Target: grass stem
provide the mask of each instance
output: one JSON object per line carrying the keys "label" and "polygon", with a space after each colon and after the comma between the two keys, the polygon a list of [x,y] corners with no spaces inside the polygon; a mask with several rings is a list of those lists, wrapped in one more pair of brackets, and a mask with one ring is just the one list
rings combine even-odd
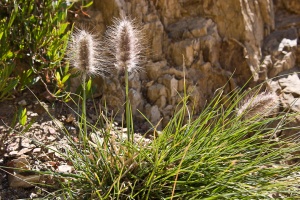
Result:
{"label": "grass stem", "polygon": [[83,124],[83,133],[84,141],[86,140],[87,136],[87,128],[86,111],[86,73],[83,73],[82,76],[82,89],[83,93],[82,98],[82,111],[81,124]]}
{"label": "grass stem", "polygon": [[132,124],[132,118],[130,105],[129,92],[129,80],[127,66],[125,68],[125,91],[126,105],[125,112],[126,118],[127,134],[128,140],[129,142],[133,142]]}

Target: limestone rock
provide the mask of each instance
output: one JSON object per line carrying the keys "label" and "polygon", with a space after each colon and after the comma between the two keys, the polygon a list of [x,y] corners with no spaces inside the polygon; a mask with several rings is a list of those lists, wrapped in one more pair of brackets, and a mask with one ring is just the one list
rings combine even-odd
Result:
{"label": "limestone rock", "polygon": [[14,159],[8,163],[9,167],[16,168],[16,171],[19,172],[21,171],[19,170],[30,170],[30,166],[29,161],[25,158],[27,157],[19,157],[21,158]]}
{"label": "limestone rock", "polygon": [[298,75],[299,71],[298,69],[294,69],[295,73],[289,73],[283,76],[277,80],[271,81],[269,84],[269,88],[270,86],[271,90],[275,91],[280,94],[280,98],[281,104],[284,110],[288,110],[292,112],[300,112],[300,102],[299,98],[300,94],[300,79]]}
{"label": "limestone rock", "polygon": [[157,105],[153,106],[152,106],[150,110],[150,121],[154,124],[152,125],[157,125],[161,118],[161,114]]}
{"label": "limestone rock", "polygon": [[154,62],[147,63],[145,66],[145,69],[147,73],[148,78],[151,80],[156,80],[162,75],[164,67],[168,66],[167,65],[167,63],[164,59],[164,61]]}
{"label": "limestone rock", "polygon": [[300,96],[300,81],[299,77],[296,73],[292,73],[294,74],[289,75],[285,78],[282,78],[278,80],[279,84],[281,87],[283,92],[286,93],[291,93],[297,96]]}
{"label": "limestone rock", "polygon": [[154,103],[160,108],[158,109],[163,109],[167,104],[167,100],[166,96],[160,96],[159,99]]}
{"label": "limestone rock", "polygon": [[109,111],[113,111],[114,114],[118,113],[122,113],[123,109],[122,104],[124,103],[121,103],[126,101],[122,98],[122,99],[119,98],[115,95],[109,94],[111,95],[106,95],[102,97],[102,100],[101,105],[105,105],[103,106],[107,107],[102,109],[108,109]]}
{"label": "limestone rock", "polygon": [[277,76],[280,72],[291,69],[292,68],[295,66],[295,59],[296,59],[293,53],[292,52],[288,52],[290,53],[286,53],[283,57],[282,60],[277,60],[274,64],[273,68],[271,69],[269,73],[269,77],[273,77]]}
{"label": "limestone rock", "polygon": [[35,186],[32,184],[34,183],[38,183],[40,180],[40,175],[32,175],[25,173],[24,174],[24,170],[30,170],[30,166],[29,161],[25,158],[27,157],[21,157],[11,161],[7,164],[9,168],[10,167],[11,167],[10,172],[8,175],[9,186],[14,188],[18,187],[27,188]]}
{"label": "limestone rock", "polygon": [[191,40],[184,40],[186,41],[181,41],[174,43],[170,46],[169,53],[173,60],[175,65],[180,66],[182,66],[184,63],[183,59],[184,60],[186,65],[189,66],[192,64],[193,60],[193,56],[194,52],[192,44],[193,44],[193,41]]}
{"label": "limestone rock", "polygon": [[299,98],[294,98],[294,96],[292,94],[288,93],[283,93],[281,97],[281,100],[283,107],[287,109],[291,109],[291,111],[298,112],[300,112],[300,102]]}
{"label": "limestone rock", "polygon": [[[147,119],[151,122],[153,126],[158,126],[160,130],[161,126],[161,124],[157,124],[160,122],[162,115],[161,117],[161,113],[158,106],[157,105],[151,106],[150,104],[146,104],[145,107],[145,111]],[[151,128],[153,128],[152,125]]]}
{"label": "limestone rock", "polygon": [[184,79],[180,79],[178,82],[178,92],[183,92],[184,90]]}
{"label": "limestone rock", "polygon": [[129,92],[129,98],[131,103],[132,113],[134,115],[136,115],[138,111],[136,110],[142,110],[142,108],[141,108],[143,104],[143,98],[140,92],[137,91],[133,89],[130,89]]}
{"label": "limestone rock", "polygon": [[189,95],[190,95],[191,104],[190,104],[192,108],[191,110],[193,110],[197,112],[199,111],[199,109],[203,107],[206,101],[206,100],[203,95],[201,91],[201,87],[189,86],[187,90]]}
{"label": "limestone rock", "polygon": [[160,84],[156,84],[151,86],[148,88],[147,95],[148,99],[149,97],[150,102],[154,103],[160,96],[167,96],[166,87],[164,85]]}
{"label": "limestone rock", "polygon": [[20,101],[19,100],[18,105],[25,106],[27,105],[26,99],[25,101],[24,99]]}
{"label": "limestone rock", "polygon": [[167,74],[162,77],[163,79],[163,83],[166,87],[168,91],[168,97],[170,98],[176,96],[178,89],[178,81],[175,77],[168,74]]}
{"label": "limestone rock", "polygon": [[22,188],[27,188],[34,187],[34,183],[39,183],[40,181],[40,175],[30,175],[24,176],[20,174],[14,172],[8,176],[9,186],[15,188],[19,187]]}
{"label": "limestone rock", "polygon": [[287,30],[283,30],[275,31],[267,37],[265,39],[264,46],[263,50],[266,55],[266,59],[269,59],[268,63],[269,63],[268,67],[263,70],[267,71],[267,77],[272,78],[283,72],[293,68],[296,64],[297,56],[296,48],[297,50],[297,32],[295,28],[288,28]]}
{"label": "limestone rock", "polygon": [[[130,97],[133,109],[141,109],[148,117],[157,122],[163,116],[163,125],[167,122],[173,114],[167,108],[176,106],[184,92],[184,85],[190,94],[189,108],[195,106],[195,113],[200,112],[206,101],[209,101],[217,90],[225,85],[224,95],[238,86],[242,86],[250,80],[248,87],[264,81],[270,82],[270,87],[273,91],[297,98],[298,92],[294,87],[298,87],[297,81],[292,84],[285,80],[286,76],[271,81],[267,81],[279,75],[283,75],[300,66],[300,54],[299,35],[300,25],[299,0],[266,0],[262,1],[236,0],[221,1],[213,0],[167,0],[113,0],[104,0],[102,1],[95,1],[89,13],[91,18],[85,20],[89,24],[94,21],[97,32],[102,33],[115,17],[130,16],[135,19],[144,31],[147,51],[145,56],[147,61],[141,66],[142,70],[138,75],[131,74],[129,83],[130,87]],[[123,75],[113,72],[112,75],[96,81],[98,95],[114,113],[123,111],[123,104],[125,100]]]}
{"label": "limestone rock", "polygon": [[[258,75],[260,60],[262,56],[260,50],[261,44],[266,33],[266,36],[274,27],[274,17],[273,4],[272,0],[260,1],[260,4],[256,1],[250,1],[246,0],[216,1],[206,0],[203,4],[203,12],[208,15],[212,16],[213,21],[216,23],[221,37],[235,41],[236,45],[232,47],[232,50],[241,49],[234,52],[232,56],[226,56],[222,57],[222,65],[227,68],[231,68],[230,72],[240,70],[244,79],[249,79],[252,73],[254,81],[258,81]],[[228,52],[229,49],[225,49],[221,52]],[[240,76],[240,74],[235,74],[235,77]],[[239,52],[244,52],[241,54],[235,54]],[[265,33],[265,29],[269,30]]]}
{"label": "limestone rock", "polygon": [[147,30],[146,34],[147,34],[149,38],[148,39],[149,46],[151,50],[150,54],[153,61],[158,61],[163,59],[163,47],[165,46],[161,45],[164,43],[165,36],[164,38],[164,29],[162,23],[157,19],[156,21],[147,23],[142,27],[146,30]]}
{"label": "limestone rock", "polygon": [[[200,59],[200,65],[203,61],[209,61],[213,63],[213,64],[217,64],[219,57],[219,53],[221,42],[221,40],[217,31],[216,24],[212,22],[212,20],[199,17],[195,18],[185,19],[170,25],[167,28],[168,33],[170,38],[175,41],[169,45],[169,54],[174,62],[176,66],[181,66],[184,64],[189,67],[193,63],[195,59]],[[185,61],[183,64],[183,60]]]}
{"label": "limestone rock", "polygon": [[129,75],[129,83],[128,83],[130,88],[134,89],[138,91],[142,90],[141,89],[141,82],[139,76],[139,74],[135,72]]}
{"label": "limestone rock", "polygon": [[300,2],[297,0],[284,0],[283,3],[283,4],[287,10],[289,10],[295,13],[300,14]]}

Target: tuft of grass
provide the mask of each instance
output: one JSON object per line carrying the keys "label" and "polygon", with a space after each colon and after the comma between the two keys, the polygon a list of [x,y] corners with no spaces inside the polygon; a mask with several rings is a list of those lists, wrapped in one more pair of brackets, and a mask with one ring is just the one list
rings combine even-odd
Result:
{"label": "tuft of grass", "polygon": [[[70,150],[63,154],[71,161],[76,171],[71,174],[60,174],[59,178],[63,177],[62,188],[51,195],[61,195],[66,199],[255,199],[294,198],[300,198],[299,185],[300,181],[299,174],[299,164],[289,164],[292,154],[298,151],[300,147],[289,138],[281,139],[275,138],[276,133],[284,129],[286,113],[275,117],[263,117],[259,116],[248,118],[243,117],[239,112],[238,116],[235,110],[238,106],[241,99],[237,93],[223,99],[221,95],[217,95],[213,101],[207,105],[201,114],[193,120],[191,115],[186,106],[188,97],[184,97],[178,111],[164,129],[158,134],[154,128],[154,135],[158,135],[149,145],[144,138],[130,142],[123,137],[124,133],[113,127],[113,121],[109,120],[102,116],[106,123],[106,128],[102,129],[91,128],[97,133],[95,137],[90,136],[85,146],[73,143]],[[274,121],[280,121],[276,127],[271,126]]]}

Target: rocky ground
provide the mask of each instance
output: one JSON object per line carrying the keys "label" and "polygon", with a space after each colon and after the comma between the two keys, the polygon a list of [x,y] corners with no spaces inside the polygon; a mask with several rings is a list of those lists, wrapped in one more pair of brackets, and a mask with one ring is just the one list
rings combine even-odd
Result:
{"label": "rocky ground", "polygon": [[[0,126],[0,162],[1,166],[26,169],[29,170],[45,170],[64,171],[71,170],[71,167],[55,152],[59,147],[63,147],[67,144],[67,140],[61,129],[66,123],[66,128],[76,133],[76,127],[72,125],[74,114],[70,114],[66,108],[62,103],[39,100],[28,90],[20,95],[10,100],[5,101],[0,103],[0,115],[1,119]],[[0,183],[1,192],[0,193],[1,199],[13,199],[34,197],[41,193],[41,189],[32,187],[32,185],[22,180],[44,183],[51,183],[51,179],[35,174],[25,172],[21,170],[14,170],[7,168],[1,168]],[[21,126],[16,118],[20,109],[27,108],[27,126]],[[30,124],[29,129],[26,127]]]}
{"label": "rocky ground", "polygon": [[[71,162],[65,159],[59,152],[65,153],[68,148],[71,140],[77,144],[79,140],[78,131],[78,108],[73,104],[61,102],[50,98],[47,92],[41,92],[41,88],[36,87],[33,91],[26,91],[13,97],[13,98],[0,103],[0,200],[4,200],[30,198],[45,196],[60,184],[49,175],[36,174],[31,171],[52,171],[62,173],[67,173],[74,172]],[[106,126],[105,123],[99,123],[99,114],[101,107],[101,102],[99,98],[87,99],[87,119],[89,123],[100,129]],[[127,137],[126,129],[119,126],[116,118],[113,124],[114,129],[110,133],[115,138]],[[26,108],[27,123],[24,127],[19,123],[18,116],[20,111]],[[144,142],[140,145],[147,145],[152,140],[144,138],[141,134],[136,133],[134,136],[135,142]],[[146,132],[145,126],[139,124],[135,124],[135,131]],[[34,186],[29,182],[49,185],[49,187],[44,187]],[[88,131],[91,135],[93,140],[98,133],[93,133],[89,128]],[[109,116],[108,112],[105,116]],[[70,134],[67,137],[66,133]]]}

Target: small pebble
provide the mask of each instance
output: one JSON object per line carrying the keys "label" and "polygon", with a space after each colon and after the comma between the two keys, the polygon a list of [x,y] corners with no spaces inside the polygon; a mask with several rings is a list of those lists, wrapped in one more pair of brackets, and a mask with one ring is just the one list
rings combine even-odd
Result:
{"label": "small pebble", "polygon": [[48,130],[50,134],[55,134],[56,132],[54,128],[49,127],[49,129]]}
{"label": "small pebble", "polygon": [[22,99],[24,100],[19,101],[18,104],[22,106],[26,106],[27,104],[26,100]]}
{"label": "small pebble", "polygon": [[73,167],[68,165],[61,165],[60,167],[59,165],[57,171],[61,173],[71,173],[73,169]]}

